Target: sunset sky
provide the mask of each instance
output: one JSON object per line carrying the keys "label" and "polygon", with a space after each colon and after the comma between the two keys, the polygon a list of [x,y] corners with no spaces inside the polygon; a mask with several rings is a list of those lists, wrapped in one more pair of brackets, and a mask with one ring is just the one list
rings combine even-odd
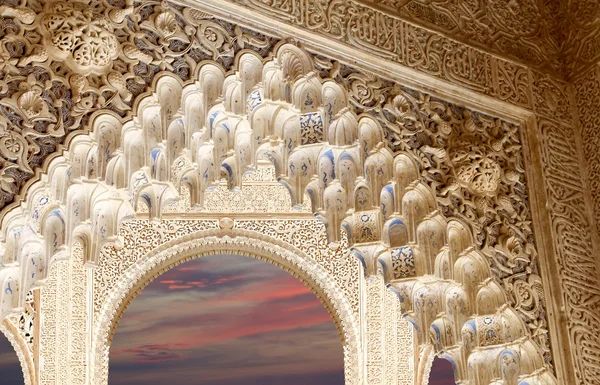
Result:
{"label": "sunset sky", "polygon": [[[199,385],[343,385],[343,353],[337,330],[329,315],[315,296],[297,279],[275,266],[251,258],[235,256],[213,256],[189,262],[167,272],[154,281],[134,300],[117,327],[110,353],[109,385],[170,385],[174,383]],[[0,340],[0,377],[2,385],[20,385],[24,382],[16,356],[3,336]],[[436,361],[430,381],[430,385],[453,385],[452,369],[445,360]]]}

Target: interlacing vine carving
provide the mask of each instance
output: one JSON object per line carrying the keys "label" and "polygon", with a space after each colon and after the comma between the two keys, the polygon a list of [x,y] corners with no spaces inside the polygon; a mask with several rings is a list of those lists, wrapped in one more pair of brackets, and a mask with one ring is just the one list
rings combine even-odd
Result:
{"label": "interlacing vine carving", "polygon": [[273,39],[213,18],[210,14],[176,6],[170,3],[151,0],[125,4],[119,1],[97,0],[75,1],[27,1],[26,6],[10,0],[0,6],[0,132],[0,209],[11,202],[34,173],[34,169],[43,165],[45,159],[57,150],[69,133],[87,127],[91,114],[101,110],[111,110],[123,117],[129,117],[135,97],[147,90],[157,73],[170,70],[183,80],[189,80],[196,66],[203,60],[215,60],[227,68],[231,66],[235,52],[244,48],[250,48],[266,56],[273,44]]}

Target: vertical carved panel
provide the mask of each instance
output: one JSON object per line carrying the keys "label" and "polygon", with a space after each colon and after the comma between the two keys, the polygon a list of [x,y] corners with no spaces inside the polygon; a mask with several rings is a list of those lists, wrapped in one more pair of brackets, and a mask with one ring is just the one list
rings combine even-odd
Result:
{"label": "vertical carved panel", "polygon": [[367,380],[368,385],[378,384],[385,385],[413,385],[415,376],[414,371],[413,342],[413,327],[401,317],[402,313],[397,296],[385,287],[383,275],[370,276],[364,280],[365,307],[364,319],[365,323],[364,327],[366,346],[366,358]]}
{"label": "vertical carved panel", "polygon": [[[402,311],[400,301],[397,300],[397,296],[393,294],[395,310],[397,315],[396,332],[397,350],[395,354],[397,358],[398,382],[399,385],[413,385],[416,378],[416,368],[414,354],[406,354],[406,352],[414,352],[415,344],[414,329],[412,325],[401,317]],[[391,291],[387,294],[392,294]]]}
{"label": "vertical carved panel", "polygon": [[600,112],[600,65],[597,65],[574,82],[575,98],[577,106],[585,156],[593,201],[595,218],[598,233],[600,230]]}
{"label": "vertical carved panel", "polygon": [[396,385],[398,382],[398,358],[396,354],[394,354],[398,342],[397,337],[399,322],[395,304],[399,301],[391,291],[387,290],[383,286],[384,317],[384,327],[383,331],[384,335],[384,365],[385,385]]}
{"label": "vertical carved panel", "polygon": [[87,295],[87,283],[84,262],[84,253],[82,243],[77,243],[73,246],[70,260],[69,258],[70,279],[69,338],[68,350],[69,366],[69,378],[68,383],[74,385],[84,385],[86,377],[85,374],[86,364],[86,323],[87,315],[86,311]]}
{"label": "vertical carved panel", "polygon": [[69,261],[66,260],[56,261],[57,267],[56,315],[56,338],[55,343],[56,349],[54,358],[56,363],[56,384],[69,384],[68,370],[69,364],[68,348],[69,334],[69,315],[70,293]]}
{"label": "vertical carved panel", "polygon": [[56,345],[56,324],[57,314],[56,310],[57,294],[57,284],[58,264],[54,263],[50,268],[45,286],[41,289],[40,342],[39,352],[40,360],[40,385],[52,385],[56,384],[56,365],[55,361]]}
{"label": "vertical carved panel", "polygon": [[384,318],[384,304],[383,299],[384,295],[383,288],[383,279],[379,276],[372,276],[365,279],[366,303],[365,302],[366,315],[365,319],[366,343],[366,351],[367,359],[366,363],[367,375],[367,383],[370,385],[383,385],[384,353],[383,349],[384,345],[384,332],[382,334]]}
{"label": "vertical carved panel", "polygon": [[598,274],[591,237],[592,228],[587,217],[583,177],[580,166],[575,132],[572,127],[561,125],[542,119],[539,123],[542,139],[541,152],[551,217],[554,247],[562,289],[566,315],[569,320],[568,324],[572,358],[575,365],[575,374],[579,384],[600,384],[600,336],[597,331],[600,330],[600,290],[598,286]]}

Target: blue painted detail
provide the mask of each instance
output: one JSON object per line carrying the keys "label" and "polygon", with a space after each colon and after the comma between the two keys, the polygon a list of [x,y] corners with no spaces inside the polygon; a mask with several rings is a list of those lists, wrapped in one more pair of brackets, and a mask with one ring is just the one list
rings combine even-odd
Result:
{"label": "blue painted detail", "polygon": [[319,112],[313,112],[300,115],[301,139],[301,145],[319,143],[323,142],[325,138],[324,131],[324,126],[322,117]]}
{"label": "blue painted detail", "polygon": [[262,103],[262,97],[259,90],[254,90],[249,94],[248,99],[248,103],[247,101],[249,111],[251,112]]}
{"label": "blue painted detail", "polygon": [[335,179],[335,168],[334,155],[332,150],[331,149],[327,151],[323,154],[323,155],[327,157],[330,161],[332,166],[332,176],[331,174],[332,179]]}
{"label": "blue painted detail", "polygon": [[211,130],[211,134],[213,130],[213,125],[215,120],[219,113],[219,111],[215,111],[209,115],[209,126]]}
{"label": "blue painted detail", "polygon": [[4,293],[7,294],[13,294],[13,291],[11,287],[11,282],[9,281],[7,285],[7,288],[5,288]]}
{"label": "blue painted detail", "polygon": [[142,194],[141,196],[146,202],[149,208],[153,207],[152,206],[152,202],[150,197],[146,194]]}
{"label": "blue painted detail", "polygon": [[434,331],[436,336],[436,340],[439,342],[441,337],[440,336],[440,331],[437,325],[436,324],[432,324],[431,327]]}
{"label": "blue painted detail", "polygon": [[227,170],[229,177],[230,180],[232,180],[233,174],[231,167],[228,164],[224,163],[221,165]]}
{"label": "blue painted detail", "polygon": [[60,211],[58,210],[53,210],[50,214],[49,216],[55,216],[59,218],[63,225],[65,224],[64,220]]}
{"label": "blue painted detail", "polygon": [[413,251],[411,247],[407,246],[402,246],[404,247],[392,248],[391,251],[392,266],[394,273],[394,278],[399,279],[403,278],[412,277],[416,275],[416,270]]}

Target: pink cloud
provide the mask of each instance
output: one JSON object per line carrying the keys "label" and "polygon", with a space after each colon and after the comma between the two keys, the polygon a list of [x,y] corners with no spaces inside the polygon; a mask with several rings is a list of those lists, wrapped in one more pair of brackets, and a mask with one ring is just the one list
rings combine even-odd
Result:
{"label": "pink cloud", "polygon": [[304,317],[295,317],[291,319],[277,320],[264,319],[262,320],[253,320],[251,325],[243,322],[235,323],[213,331],[204,333],[196,334],[190,338],[189,334],[185,334],[181,336],[191,347],[196,348],[225,342],[241,338],[267,333],[271,333],[281,331],[292,330],[309,326],[321,324],[327,322],[331,322],[330,316],[326,313]]}
{"label": "pink cloud", "polygon": [[310,300],[312,301],[307,301],[307,302],[297,306],[291,307],[290,307],[284,310],[287,312],[293,312],[304,311],[304,310],[321,308],[324,306],[318,301]]}
{"label": "pink cloud", "polygon": [[[332,322],[331,318],[315,297],[308,297],[304,302],[298,303],[289,311],[285,304],[277,301],[269,300],[256,304],[250,312],[231,311],[231,307],[222,308],[207,316],[203,316],[207,323],[196,329],[191,333],[187,327],[190,323],[190,318],[182,319],[174,324],[170,322],[167,333],[163,338],[167,341],[179,341],[187,343],[195,348],[205,346],[222,343],[245,337],[268,333],[291,330]],[[165,328],[161,323],[143,332],[150,334],[165,334]],[[207,301],[200,304],[204,309],[224,304],[220,301]],[[290,294],[299,293],[305,294],[307,288],[300,288],[296,291],[290,290],[284,293],[282,298],[290,298]],[[271,295],[269,299],[274,297],[281,298],[281,297]]]}
{"label": "pink cloud", "polygon": [[[331,318],[309,288],[292,276],[280,275],[267,281],[249,282],[238,288],[221,293],[218,297],[204,298],[195,303],[176,304],[172,302],[170,309],[176,313],[181,306],[181,313],[187,315],[176,319],[164,320],[156,316],[145,313],[144,318],[149,324],[143,331],[145,335],[162,335],[160,339],[154,339],[155,343],[181,341],[197,347],[221,343],[249,336],[296,329],[331,322]],[[243,279],[247,275],[234,275],[209,279],[203,278],[187,281],[183,280],[163,281],[169,283],[168,290],[180,290],[205,287]],[[194,317],[189,305],[197,305],[199,309],[212,309]],[[202,327],[193,328],[193,334],[188,327],[193,320],[199,325],[203,323]],[[168,322],[169,326],[164,325]]]}
{"label": "pink cloud", "polygon": [[178,280],[162,280],[158,283],[165,284],[169,285],[182,283],[184,281]]}
{"label": "pink cloud", "polygon": [[198,267],[192,266],[189,266],[185,267],[181,267],[176,270],[180,271],[195,271],[201,269]]}
{"label": "pink cloud", "polygon": [[188,285],[191,285],[197,287],[207,287],[208,285],[207,283],[200,281],[188,281],[184,282]]}
{"label": "pink cloud", "polygon": [[292,277],[286,277],[284,278],[262,283],[255,285],[246,289],[243,294],[235,297],[234,301],[258,301],[262,302],[279,299],[291,298],[301,296],[312,293],[310,289],[304,285],[300,286],[296,280]]}

